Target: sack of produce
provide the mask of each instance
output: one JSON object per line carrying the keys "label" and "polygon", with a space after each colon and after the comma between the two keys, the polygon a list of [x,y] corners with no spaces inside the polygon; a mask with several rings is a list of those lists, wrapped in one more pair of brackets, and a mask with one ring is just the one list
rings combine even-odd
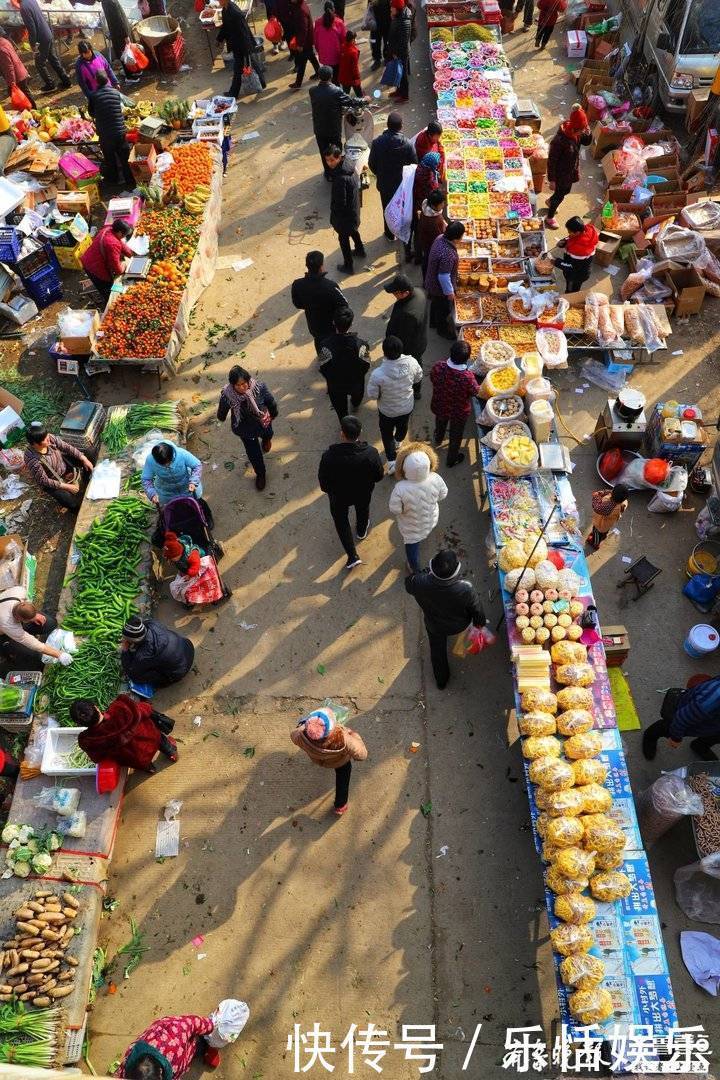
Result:
{"label": "sack of produce", "polygon": [[598,732],[590,731],[585,733],[574,735],[566,739],[564,746],[565,755],[572,760],[576,760],[582,758],[592,758],[597,756],[601,751],[603,747],[603,740],[602,735]]}
{"label": "sack of produce", "polygon": [[536,580],[538,587],[542,590],[554,589],[557,590],[558,574],[558,569],[554,564],[547,556],[547,547],[546,554],[538,563],[535,567],[536,573]]}
{"label": "sack of produce", "polygon": [[696,794],[685,780],[672,774],[665,774],[657,778],[651,786],[643,791],[636,799],[636,807],[639,825],[645,846],[650,847],[675,824],[686,815],[702,815],[704,811],[702,799]]}
{"label": "sack of produce", "polygon": [[569,996],[569,1006],[572,1016],[586,1026],[591,1026],[599,1024],[610,1018],[613,1014],[614,1008],[611,994],[599,985],[585,990],[578,990]]}
{"label": "sack of produce", "polygon": [[587,648],[579,642],[561,641],[551,646],[551,657],[554,663],[559,664],[585,663],[587,660]]}
{"label": "sack of produce", "polygon": [[487,340],[481,345],[480,352],[480,356],[482,363],[485,367],[486,371],[513,363],[516,358],[516,353],[513,347],[509,344],[501,340]]}
{"label": "sack of produce", "polygon": [[531,590],[535,584],[535,571],[529,566],[525,568],[521,565],[510,570],[506,573],[504,581],[504,590],[512,595],[519,589]]}
{"label": "sack of produce", "polygon": [[558,848],[576,846],[581,842],[584,836],[584,827],[582,822],[578,817],[562,815],[555,818],[548,819],[545,829],[545,837],[548,842],[558,846]]}
{"label": "sack of produce", "polygon": [[592,692],[585,688],[575,685],[562,688],[557,694],[557,702],[560,709],[564,711],[577,708],[582,709],[592,710],[593,706],[593,699]]}
{"label": "sack of produce", "polygon": [[670,469],[670,463],[664,459],[653,458],[645,461],[643,468],[643,476],[648,485],[659,486],[663,484],[667,477]]}
{"label": "sack of produce", "polygon": [[[500,549],[498,556],[498,568],[505,573],[512,570],[524,567],[527,561],[527,557],[521,540],[511,540]],[[528,588],[525,584],[523,587]]]}
{"label": "sack of produce", "polygon": [[[589,687],[595,680],[595,673],[593,669],[589,664],[583,663],[572,663],[558,666],[555,673],[555,677],[557,682],[562,685],[584,688]],[[580,756],[592,756],[590,755],[577,755]]]}
{"label": "sack of produce", "polygon": [[557,729],[560,734],[569,737],[585,733],[591,731],[593,724],[593,715],[589,710],[583,709],[572,709],[564,712],[559,715],[557,721]]}
{"label": "sack of produce", "polygon": [[529,760],[533,760],[546,757],[550,757],[559,758],[562,752],[563,746],[561,741],[551,735],[545,736],[533,736],[523,739],[522,744],[522,752],[524,757]]}
{"label": "sack of produce", "polygon": [[580,815],[583,811],[583,800],[576,788],[566,788],[558,790],[548,790],[538,787],[536,794],[536,803],[539,809],[546,811],[549,816]]}
{"label": "sack of produce", "polygon": [[565,923],[550,931],[550,940],[554,951],[564,956],[572,955],[578,953],[587,953],[595,944],[592,932],[584,926]]}
{"label": "sack of produce", "polygon": [[612,805],[612,794],[608,789],[596,783],[590,783],[576,788],[582,796],[584,807],[584,813],[589,814],[604,814],[608,812]]}
{"label": "sack of produce", "polygon": [[625,898],[632,893],[632,883],[625,873],[618,871],[608,871],[595,874],[590,881],[590,889],[593,897],[600,902],[611,902]]}
{"label": "sack of produce", "polygon": [[575,846],[571,846],[561,849],[554,863],[560,873],[565,877],[577,879],[589,878],[595,870],[595,858],[593,852],[587,851]]}
{"label": "sack of produce", "polygon": [[572,762],[572,766],[575,778],[575,783],[578,787],[593,783],[602,785],[606,780],[608,772],[608,766],[603,762],[596,759],[580,759]]}
{"label": "sack of produce", "polygon": [[547,791],[558,791],[571,788],[574,783],[574,773],[569,763],[552,756],[546,756],[534,759],[529,767],[529,775],[531,781]]}
{"label": "sack of produce", "polygon": [[602,959],[591,954],[574,954],[565,958],[560,965],[560,974],[563,982],[566,986],[575,987],[579,990],[587,990],[601,983],[606,973],[605,965]]}
{"label": "sack of produce", "polygon": [[558,896],[554,903],[554,912],[556,917],[567,923],[578,925],[588,923],[596,916],[596,905],[590,897],[578,892],[570,892]]}
{"label": "sack of produce", "polygon": [[588,879],[570,879],[561,874],[554,863],[546,872],[545,879],[548,888],[557,895],[563,895],[572,892],[583,892],[589,885]]}
{"label": "sack of produce", "polygon": [[521,421],[514,421],[508,420],[495,425],[488,434],[481,439],[482,443],[494,451],[497,451],[502,444],[514,436],[521,435],[530,438],[532,437],[530,429],[526,424]]}
{"label": "sack of produce", "polygon": [[556,732],[556,724],[555,717],[549,713],[538,711],[526,713],[518,717],[518,727],[521,735],[533,737],[548,736],[553,736]]}
{"label": "sack of produce", "polygon": [[521,698],[521,707],[529,712],[532,711],[538,711],[556,714],[558,705],[556,696],[552,692],[540,689],[531,688],[523,692]]}
{"label": "sack of produce", "polygon": [[514,436],[502,444],[494,458],[486,468],[486,472],[497,475],[518,476],[529,475],[537,470],[539,462],[538,448],[534,441],[526,436]]}

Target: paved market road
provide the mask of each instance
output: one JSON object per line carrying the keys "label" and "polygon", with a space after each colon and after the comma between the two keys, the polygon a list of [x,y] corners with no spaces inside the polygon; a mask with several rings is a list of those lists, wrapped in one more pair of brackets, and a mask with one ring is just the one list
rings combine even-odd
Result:
{"label": "paved market road", "polygon": [[[505,648],[455,667],[448,692],[434,690],[418,612],[402,586],[405,564],[386,510],[390,479],[376,489],[370,538],[362,545],[363,565],[348,578],[316,473],[320,453],[337,435],[303,320],[289,303],[289,283],[303,272],[306,251],[321,248],[333,273],[339,254],[328,226],[328,191],[319,171],[306,94],[287,95],[290,66],[283,55],[270,61],[268,95],[240,107],[239,130],[260,136],[239,144],[226,179],[220,269],[197,309],[182,371],[169,390],[192,405],[198,427],[194,447],[205,462],[206,489],[227,554],[221,568],[235,595],[220,611],[197,617],[163,599],[158,616],[190,634],[197,645],[197,671],[161,701],[178,720],[180,763],[130,785],[111,875],[111,891],[121,903],[106,926],[110,952],[129,936],[125,917],[135,916],[151,949],[115,997],[101,997],[91,1020],[93,1064],[101,1072],[153,1018],[166,1013],[207,1012],[224,996],[240,996],[250,1003],[251,1020],[237,1044],[224,1053],[219,1077],[276,1080],[293,1074],[285,1043],[294,1024],[331,1031],[338,1050],[336,1075],[348,1075],[339,1046],[351,1023],[384,1027],[395,1041],[403,1024],[434,1024],[445,1050],[433,1076],[458,1077],[476,1024],[483,1026],[468,1075],[498,1078],[506,1027],[542,1023],[547,1035],[557,1012],[538,862],[533,850],[517,745],[509,748],[505,715],[511,693]],[[623,551],[654,553],[665,561],[667,587],[652,601],[617,614],[618,540],[609,541],[595,579],[608,621],[627,623],[633,636],[632,686],[639,706],[652,714],[669,673],[682,674],[677,638],[645,640],[643,620],[655,615],[689,625],[675,582],[665,535],[683,552],[693,540],[690,514],[650,531],[642,504],[635,513],[635,538],[623,537]],[[353,771],[350,810],[341,821],[332,816],[328,779],[291,747],[288,735],[300,714],[326,697],[350,704],[371,756]],[[240,442],[213,421],[215,403],[231,363],[239,360],[266,380],[281,404],[266,492],[256,493]],[[431,545],[456,547],[494,618],[499,614],[483,552],[486,520],[478,511],[473,453],[471,461],[443,474],[451,490]],[[396,256],[382,238],[377,195],[366,192],[362,228],[369,264],[346,285],[359,329],[377,356],[389,305],[381,287],[396,270]],[[512,38],[519,91],[532,94],[546,117],[575,100],[553,46],[537,60],[528,34]],[[691,841],[685,835],[654,864],[682,1016],[690,1024],[706,1003],[684,974],[675,944],[679,916],[671,898],[671,870],[692,858]],[[169,798],[181,798],[181,856],[158,865],[154,858],[155,825]],[[580,432],[591,430],[603,396],[592,389],[574,400],[575,376],[566,375],[566,418]],[[421,87],[404,110],[410,135],[432,115],[425,59]],[[582,444],[575,454],[578,498],[586,498],[593,482],[593,452]],[[417,1068],[391,1049],[382,1070],[391,1079],[417,1076]],[[197,71],[187,92],[225,89],[223,75]],[[664,369],[652,385],[680,397],[679,374]],[[412,423],[415,436],[429,435],[427,391]],[[708,367],[686,386],[687,393],[702,394],[717,378]],[[689,372],[693,351],[712,331],[693,328],[685,344]],[[378,446],[375,406],[362,405],[360,416]],[[632,782],[643,786],[656,772],[637,766]],[[587,184],[581,209],[593,204],[600,188]],[[236,273],[230,264],[243,255],[254,265]],[[443,353],[437,341],[426,356],[426,367]],[[424,57],[423,32],[414,48]],[[637,734],[626,739],[634,756]]]}

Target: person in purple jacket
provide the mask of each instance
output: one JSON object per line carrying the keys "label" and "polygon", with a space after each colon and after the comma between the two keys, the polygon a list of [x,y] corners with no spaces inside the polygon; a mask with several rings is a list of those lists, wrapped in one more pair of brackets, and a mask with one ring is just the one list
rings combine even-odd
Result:
{"label": "person in purple jacket", "polygon": [[85,40],[81,40],[78,45],[79,56],[75,66],[76,79],[80,88],[88,99],[92,93],[98,89],[97,75],[100,70],[106,73],[109,84],[119,89],[118,81],[107,59],[101,53],[95,52],[90,43]]}

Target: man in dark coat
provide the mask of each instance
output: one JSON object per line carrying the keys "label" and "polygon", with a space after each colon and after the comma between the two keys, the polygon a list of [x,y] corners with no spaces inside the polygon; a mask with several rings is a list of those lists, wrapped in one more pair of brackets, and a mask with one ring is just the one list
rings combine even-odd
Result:
{"label": "man in dark coat", "polygon": [[329,145],[342,146],[342,130],[343,110],[353,105],[353,99],[338,86],[333,83],[333,69],[327,65],[322,65],[318,70],[318,83],[309,90],[312,113],[313,130],[323,164],[325,178],[330,182],[331,176],[325,160],[325,153]]}
{"label": "man in dark coat", "polygon": [[349,274],[353,274],[353,255],[364,259],[366,252],[359,232],[360,220],[360,180],[353,163],[346,160],[339,146],[332,145],[327,148],[325,160],[331,175],[332,187],[331,191],[330,224],[338,235],[338,240],[344,261],[337,269]]}
{"label": "man in dark coat", "polygon": [[391,19],[390,8],[390,0],[373,0],[371,7],[372,15],[375,21],[375,30],[371,32],[370,38],[373,61],[372,70],[377,70],[382,66],[389,33]]}
{"label": "man in dark coat", "polygon": [[218,43],[225,43],[227,49],[233,56],[233,76],[231,86],[226,96],[237,98],[240,92],[243,69],[250,67],[257,73],[262,89],[266,88],[265,78],[256,57],[256,42],[243,13],[233,0],[220,0],[222,15],[221,27],[217,36]]}
{"label": "man in dark coat", "polygon": [[547,177],[553,192],[547,204],[546,227],[553,229],[560,228],[555,216],[561,203],[570,192],[574,183],[579,179],[579,167],[580,147],[590,145],[592,140],[587,115],[579,104],[574,104],[571,110],[569,119],[562,124],[549,143]]}
{"label": "man in dark coat", "polygon": [[104,176],[109,183],[118,183],[118,163],[122,172],[124,182],[132,189],[137,185],[128,164],[130,148],[126,138],[127,133],[120,91],[109,84],[105,71],[99,71],[95,74],[97,89],[89,95],[89,108],[94,121],[105,165]]}
{"label": "man in dark coat", "polygon": [[348,305],[347,300],[337,284],[328,277],[324,267],[324,255],[318,251],[307,252],[305,260],[307,271],[303,278],[294,279],[291,288],[292,305],[305,312],[308,329],[313,338],[315,348],[319,352],[323,340],[333,332],[335,311]]}
{"label": "man in dark coat", "polygon": [[[421,366],[424,353],[427,347],[428,333],[428,302],[424,290],[415,285],[404,275],[398,275],[385,286],[383,290],[395,297],[395,302],[385,331],[386,337],[393,336],[399,338],[403,346],[403,353],[413,356]],[[416,399],[421,395],[419,385],[415,394]]]}
{"label": "man in dark coat", "polygon": [[295,44],[295,52],[294,50],[296,76],[294,82],[290,84],[290,90],[299,90],[302,84],[307,63],[310,63],[315,73],[319,72],[319,62],[314,47],[314,27],[312,15],[306,0],[291,0],[293,19],[293,33]]}
{"label": "man in dark coat", "polygon": [[43,81],[43,90],[48,91],[54,90],[55,86],[48,72],[48,62],[58,77],[62,88],[66,88],[71,85],[71,81],[66,74],[55,49],[52,29],[45,15],[36,0],[19,0],[18,7],[27,32],[30,45],[35,51],[35,61],[37,69]]}
{"label": "man in dark coat", "polygon": [[[401,113],[394,111],[388,115],[386,131],[372,141],[368,163],[369,167],[375,176],[384,215],[385,209],[401,184],[404,165],[417,164],[417,157],[411,142],[401,134],[403,121]],[[394,240],[394,236],[384,220],[384,234],[387,239]]]}
{"label": "man in dark coat", "polygon": [[390,54],[401,62],[403,70],[401,80],[396,90],[390,93],[390,97],[394,98],[397,105],[408,101],[409,94],[410,43],[412,38],[413,22],[413,9],[403,0],[391,0],[391,11],[392,17],[388,37],[388,50]]}
{"label": "man in dark coat", "polygon": [[359,407],[363,399],[365,388],[365,377],[370,367],[368,343],[351,330],[354,314],[349,307],[337,309],[334,318],[335,332],[329,335],[322,343],[318,356],[320,370],[326,380],[331,404],[340,420]]}
{"label": "man in dark coat", "polygon": [[331,445],[321,458],[318,475],[319,486],[329,497],[331,514],[339,537],[347,556],[345,569],[350,570],[361,563],[357,551],[349,520],[349,509],[353,505],[356,515],[356,538],[363,541],[369,533],[369,508],[375,484],[384,477],[384,469],[378,451],[366,442],[359,439],[362,429],[362,423],[354,416],[347,416],[341,419],[341,442]]}
{"label": "man in dark coat", "polygon": [[194,647],[191,641],[153,619],[143,620],[138,616],[131,616],[123,628],[121,647],[121,666],[127,680],[140,684],[148,684],[155,688],[168,686],[181,680],[191,669],[194,659]]}
{"label": "man in dark coat", "polygon": [[452,550],[441,550],[430,562],[429,570],[412,573],[405,580],[405,590],[413,596],[423,612],[430,648],[433,671],[438,689],[444,689],[450,677],[450,672],[447,654],[447,639],[462,632],[471,624],[478,628],[485,626],[486,619],[481,603],[473,586],[470,582],[459,577],[461,565],[457,555]]}

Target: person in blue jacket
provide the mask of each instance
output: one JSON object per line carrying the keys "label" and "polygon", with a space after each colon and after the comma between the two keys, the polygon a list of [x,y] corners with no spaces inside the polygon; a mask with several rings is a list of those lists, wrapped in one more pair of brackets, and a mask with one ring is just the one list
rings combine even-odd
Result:
{"label": "person in blue jacket", "polygon": [[29,43],[35,53],[36,68],[43,81],[43,90],[47,92],[54,90],[56,86],[48,70],[48,63],[56,75],[62,88],[68,88],[71,84],[56,51],[52,29],[46,16],[36,0],[12,0],[14,7],[19,10],[28,35]]}
{"label": "person in blue jacket", "polygon": [[642,747],[645,758],[651,760],[655,758],[658,740],[664,736],[673,748],[677,748],[684,738],[691,737],[690,749],[705,762],[719,760],[711,748],[720,741],[720,676],[710,677],[696,676],[686,690],[672,689],[667,693],[661,709],[661,719],[650,725],[643,733]]}
{"label": "person in blue jacket", "polygon": [[190,452],[170,442],[164,441],[155,444],[146,458],[142,473],[142,486],[149,499],[158,507],[162,507],[172,499],[184,496],[191,496],[200,501],[202,494],[202,463]]}

